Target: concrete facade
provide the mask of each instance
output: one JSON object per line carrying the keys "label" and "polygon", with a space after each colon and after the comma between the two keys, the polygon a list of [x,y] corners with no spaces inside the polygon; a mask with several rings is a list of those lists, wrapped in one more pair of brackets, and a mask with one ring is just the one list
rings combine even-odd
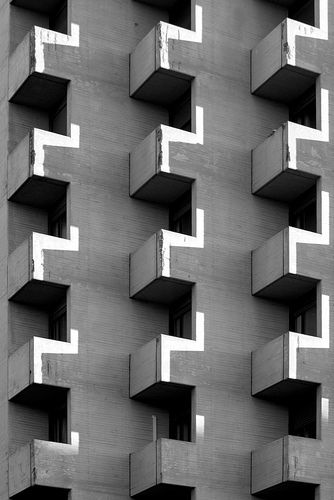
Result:
{"label": "concrete facade", "polygon": [[333,99],[332,31],[334,11],[333,0],[296,1],[288,0],[0,0],[0,499],[124,500],[129,498],[191,500],[247,500],[253,497],[316,500],[333,500],[333,392],[331,350],[332,297],[334,292],[332,265],[333,148],[331,138]]}

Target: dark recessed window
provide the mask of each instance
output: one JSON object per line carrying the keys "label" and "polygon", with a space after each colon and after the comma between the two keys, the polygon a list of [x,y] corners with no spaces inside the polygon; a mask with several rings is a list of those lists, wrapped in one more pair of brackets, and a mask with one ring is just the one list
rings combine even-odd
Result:
{"label": "dark recessed window", "polygon": [[178,301],[174,303],[170,306],[169,317],[169,331],[171,335],[178,337],[192,339],[191,310],[191,298],[190,294]]}
{"label": "dark recessed window", "polygon": [[49,441],[61,443],[68,443],[67,417],[67,402],[59,402],[49,413]]}
{"label": "dark recessed window", "polygon": [[304,194],[297,199],[294,203],[290,205],[289,216],[289,225],[295,227],[313,232],[317,232],[317,223],[316,219],[317,214],[316,207],[316,189],[317,188],[313,187]]}
{"label": "dark recessed window", "polygon": [[49,228],[49,234],[56,237],[63,238],[67,238],[67,228],[66,205],[66,199],[64,198],[54,207],[49,211],[49,218],[48,222]]}
{"label": "dark recessed window", "polygon": [[192,228],[191,205],[191,192],[189,191],[170,206],[169,213],[169,226],[170,230],[176,232],[184,234],[191,235],[192,233]]}
{"label": "dark recessed window", "polygon": [[185,395],[181,400],[181,398],[175,401],[169,412],[169,438],[172,439],[191,442],[191,393]]}
{"label": "dark recessed window", "polygon": [[177,0],[174,5],[169,12],[169,20],[170,24],[173,24],[187,29],[191,29],[191,0]]}
{"label": "dark recessed window", "polygon": [[300,397],[294,397],[289,406],[289,434],[292,435],[308,438],[317,438],[317,393],[316,388],[312,388]]}
{"label": "dark recessed window", "polygon": [[67,21],[68,23],[67,14],[67,0],[65,1],[60,3],[55,10],[51,13],[49,21],[49,26],[51,30],[66,34],[68,30],[67,29]]}
{"label": "dark recessed window", "polygon": [[300,299],[294,303],[290,304],[289,313],[289,330],[295,332],[315,336],[317,335],[317,317],[316,296],[316,292],[312,290],[312,292],[304,296]]}
{"label": "dark recessed window", "polygon": [[315,25],[315,5],[314,0],[301,0],[296,2],[293,6],[289,8],[288,15],[290,18],[313,26]]}
{"label": "dark recessed window", "polygon": [[315,85],[313,87],[290,105],[289,116],[289,120],[296,123],[312,128],[316,128],[316,100]]}
{"label": "dark recessed window", "polygon": [[49,113],[49,131],[62,135],[67,135],[67,101],[66,99],[61,102],[62,103]]}
{"label": "dark recessed window", "polygon": [[66,303],[62,302],[56,307],[50,311],[49,316],[49,338],[54,340],[66,342],[67,340],[67,316]]}
{"label": "dark recessed window", "polygon": [[175,128],[181,129],[187,131],[191,131],[191,89],[189,88],[181,97],[170,106],[169,111],[169,125]]}

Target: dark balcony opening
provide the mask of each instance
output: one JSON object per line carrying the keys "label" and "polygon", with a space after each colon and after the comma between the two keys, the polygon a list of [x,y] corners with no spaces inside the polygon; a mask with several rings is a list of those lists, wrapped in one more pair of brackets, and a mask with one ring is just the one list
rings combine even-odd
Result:
{"label": "dark balcony opening", "polygon": [[53,25],[58,28],[60,28],[55,30],[66,33],[62,28],[64,27],[64,19],[67,19],[67,0],[10,0],[11,5],[12,5],[43,14],[48,15],[50,20],[50,25],[50,29],[54,29],[51,25]]}
{"label": "dark balcony opening", "polygon": [[169,125],[173,127],[187,131],[191,131],[191,88],[190,86],[183,95],[170,105],[169,110]]}
{"label": "dark balcony opening", "polygon": [[188,191],[178,199],[174,203],[170,205],[169,210],[169,229],[172,231],[183,234],[190,235],[192,234],[192,227],[191,204],[191,193],[192,192]]}
{"label": "dark balcony opening", "polygon": [[57,104],[49,113],[49,130],[52,132],[63,135],[67,135],[67,101],[65,97],[61,103]]}
{"label": "dark balcony opening", "polygon": [[68,33],[68,11],[67,0],[65,0],[56,6],[50,14],[49,28],[54,31],[66,34]]}
{"label": "dark balcony opening", "polygon": [[267,489],[264,491],[254,495],[254,498],[259,498],[267,500],[316,500],[316,486],[307,483],[297,482],[290,482],[288,481]]}
{"label": "dark balcony opening", "polygon": [[313,291],[304,295],[296,301],[290,304],[289,309],[289,330],[306,335],[317,336],[317,315],[316,296],[316,292],[314,289]]}
{"label": "dark balcony opening", "polygon": [[67,341],[67,317],[66,302],[62,300],[62,301],[49,311],[49,338],[55,340],[65,342]]}
{"label": "dark balcony opening", "polygon": [[297,21],[305,23],[312,26],[315,26],[315,7],[314,0],[300,0],[295,2],[295,4],[289,8],[288,13],[288,17]]}
{"label": "dark balcony opening", "polygon": [[289,120],[298,124],[312,128],[316,128],[316,97],[315,84],[310,89],[305,92],[302,96],[290,104],[289,111]]}
{"label": "dark balcony opening", "polygon": [[170,7],[169,14],[169,23],[175,25],[191,30],[191,0],[178,0]]}
{"label": "dark balcony opening", "polygon": [[66,202],[66,196],[59,202],[50,209],[48,215],[48,224],[49,234],[56,237],[63,238],[67,238],[67,225]]}
{"label": "dark balcony opening", "polygon": [[298,197],[296,201],[291,204],[289,208],[289,225],[298,228],[313,232],[317,232],[317,222],[316,199],[316,186],[314,186],[305,193],[299,197]]}
{"label": "dark balcony opening", "polygon": [[69,491],[65,489],[60,488],[56,488],[37,486],[33,486],[27,490],[10,497],[12,498],[10,499],[21,500],[69,500]]}
{"label": "dark balcony opening", "polygon": [[169,438],[176,440],[191,442],[191,391],[189,391],[181,398],[177,398],[169,407]]}
{"label": "dark balcony opening", "polygon": [[52,406],[49,410],[48,418],[49,426],[49,441],[61,443],[68,443],[68,415],[67,398],[67,394],[66,397],[54,402]]}
{"label": "dark balcony opening", "polygon": [[312,386],[312,388],[306,390],[298,397],[294,396],[289,405],[289,434],[291,435],[315,439],[317,438],[317,387]]}
{"label": "dark balcony opening", "polygon": [[171,305],[169,311],[169,334],[177,337],[191,339],[192,337],[191,305],[191,294],[189,293]]}

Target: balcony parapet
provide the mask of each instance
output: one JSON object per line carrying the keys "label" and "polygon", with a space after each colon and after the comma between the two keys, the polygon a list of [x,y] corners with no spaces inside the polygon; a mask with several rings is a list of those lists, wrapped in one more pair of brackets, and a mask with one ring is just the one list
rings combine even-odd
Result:
{"label": "balcony parapet", "polygon": [[[135,353],[130,356],[130,397],[142,400],[154,402],[156,405],[161,399],[164,403],[169,399],[176,397],[193,386],[193,381],[189,375],[184,369],[187,353],[192,352],[204,351],[204,316],[201,312],[196,312],[196,340],[181,338],[169,335],[161,335],[146,344]],[[181,361],[173,364],[173,371],[171,371],[171,365],[172,353],[185,354]]]}
{"label": "balcony parapet", "polygon": [[[192,249],[204,247],[204,212],[200,209],[196,210],[197,227],[196,236],[191,236],[162,229],[150,237],[137,251],[130,255],[130,297],[150,301],[164,303],[170,303],[176,300],[189,291],[195,282],[195,278],[191,273],[187,265],[191,259]],[[174,247],[182,247],[182,260],[178,252]]]}
{"label": "balcony parapet", "polygon": [[11,498],[20,493],[29,493],[33,494],[37,487],[59,488],[59,493],[70,490],[72,485],[75,468],[76,455],[78,454],[78,443],[66,444],[38,440],[34,440],[19,449],[9,457],[9,495]]}
{"label": "balcony parapet", "polygon": [[303,498],[302,493],[312,490],[315,486],[319,484],[319,479],[315,465],[315,460],[319,460],[323,446],[322,441],[288,435],[256,450],[252,452],[252,482],[251,493],[261,497],[270,498],[270,493],[276,494],[292,492],[296,494],[296,498]]}
{"label": "balcony parapet", "polygon": [[[190,30],[169,24],[165,22],[161,22],[146,35],[143,40],[139,43],[130,57],[130,96],[137,98],[165,105],[169,104],[181,97],[189,87],[190,82],[196,75],[198,70],[195,63],[198,59],[199,52],[202,41],[202,6],[195,5],[195,31]],[[160,92],[162,87],[164,91]]]}
{"label": "balcony parapet", "polygon": [[66,67],[67,62],[63,51],[59,51],[59,46],[79,47],[79,26],[73,23],[71,26],[72,35],[68,35],[36,26],[29,32],[11,55],[9,65],[9,100],[14,103],[27,105],[49,110],[55,107],[65,98],[67,89],[67,84],[69,80],[63,72]]}
{"label": "balcony parapet", "polygon": [[8,198],[13,201],[39,207],[47,208],[55,204],[65,193],[66,185],[70,180],[67,173],[63,169],[69,154],[68,149],[79,148],[80,142],[80,126],[71,123],[71,136],[66,136],[35,128],[30,131],[14,149],[10,154],[8,158]]}
{"label": "balcony parapet", "polygon": [[189,489],[196,486],[197,467],[197,445],[192,443],[167,439],[160,439],[149,444],[142,450],[130,455],[130,495],[133,497],[144,493],[157,495],[165,493],[182,492],[182,489]]}
{"label": "balcony parapet", "polygon": [[[320,9],[320,24],[319,28],[291,19],[287,18],[262,40],[251,52],[251,92],[257,95],[284,102],[291,102],[299,97],[314,84],[316,78],[322,71],[318,64],[317,51],[317,40],[328,40],[328,5],[325,9]],[[301,43],[300,37],[314,39],[313,51],[310,55],[310,45]]]}
{"label": "balcony parapet", "polygon": [[193,146],[203,145],[203,108],[196,106],[196,132],[190,132],[167,126],[161,125],[142,141],[130,155],[130,196],[160,203],[172,203],[189,189],[189,185],[194,181],[194,177],[189,171],[189,164],[199,163],[200,149]]}
{"label": "balcony parapet", "polygon": [[70,239],[59,238],[43,234],[34,233],[17,248],[13,251],[8,260],[8,298],[19,302],[44,306],[58,301],[63,297],[64,289],[71,284],[64,276],[64,258],[59,258],[59,252],[57,258],[50,260],[46,258],[45,251],[49,251],[77,252],[79,249],[79,229],[71,225],[70,230]]}
{"label": "balcony parapet", "polygon": [[[69,379],[67,380],[63,365],[59,356],[47,356],[54,354],[78,354],[78,332],[75,330],[71,330],[71,342],[63,342],[45,338],[34,337],[11,355],[8,362],[8,399],[23,403],[36,404],[40,406],[46,404],[50,401],[54,400],[59,392],[70,387]],[[48,361],[44,363],[46,355]]]}

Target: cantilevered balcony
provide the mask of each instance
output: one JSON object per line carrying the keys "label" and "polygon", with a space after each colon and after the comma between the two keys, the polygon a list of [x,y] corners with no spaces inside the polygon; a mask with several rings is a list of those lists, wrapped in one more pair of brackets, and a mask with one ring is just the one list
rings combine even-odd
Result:
{"label": "cantilevered balcony", "polygon": [[193,134],[167,126],[161,125],[140,143],[130,156],[130,196],[151,201],[162,203],[171,203],[184,194],[189,188],[189,186],[194,179],[185,175],[189,167],[187,162],[191,161],[198,162],[199,149],[192,144],[190,148],[186,142],[173,142],[171,139],[179,134],[181,139],[185,139]]}
{"label": "cantilevered balcony", "polygon": [[[151,341],[130,356],[130,397],[147,402],[154,402],[154,404],[166,404],[168,400],[181,396],[190,390],[192,384],[184,367],[187,350],[196,350],[196,344],[193,340],[175,337],[170,335],[160,335],[159,337]],[[178,360],[173,366],[173,370],[170,369],[171,359],[171,353],[173,349],[184,356],[183,361]]]}
{"label": "cantilevered balcony", "polygon": [[59,144],[68,142],[72,139],[69,137],[38,129],[33,129],[16,147],[11,153],[8,158],[8,198],[13,201],[43,208],[48,208],[55,205],[59,200],[65,196],[68,179],[64,171],[63,166],[69,159],[70,149],[63,147],[47,147],[48,145],[52,146],[52,142]]}
{"label": "cantilevered balcony", "polygon": [[317,266],[307,265],[303,266],[299,260],[297,270],[297,253],[298,243],[309,243],[308,248],[312,248],[312,243],[316,243],[321,238],[320,234],[291,227],[288,227],[268,240],[260,247],[252,252],[252,293],[259,296],[284,301],[289,301],[297,298],[313,289],[318,279],[313,276],[317,276]]}
{"label": "cantilevered balcony", "polygon": [[285,498],[285,495],[289,495],[289,498],[311,498],[316,485],[319,484],[319,473],[315,465],[316,461],[320,459],[322,442],[317,440],[298,437],[289,435],[282,438],[260,448],[252,452],[251,493],[261,498]]}
{"label": "cantilevered balcony", "polygon": [[77,450],[72,445],[38,440],[34,440],[18,450],[9,457],[9,498],[29,498],[40,499],[45,498],[65,500],[71,487],[75,468],[75,457]]}
{"label": "cantilevered balcony", "polygon": [[68,80],[62,76],[57,68],[58,64],[61,60],[60,54],[55,49],[57,36],[67,37],[63,34],[56,34],[55,32],[39,27],[35,26],[25,37],[10,57],[9,70],[9,100],[14,103],[37,107],[43,109],[50,110],[56,107],[66,96]]}
{"label": "cantilevered balcony", "polygon": [[21,7],[46,14],[51,14],[57,10],[61,4],[62,4],[63,0],[43,0],[43,3],[39,0],[10,0],[10,4]]}
{"label": "cantilevered balcony", "polygon": [[57,398],[62,396],[69,386],[69,382],[66,378],[66,372],[59,356],[52,356],[52,354],[64,354],[74,352],[75,342],[70,343],[57,341],[45,338],[33,337],[31,340],[17,350],[9,357],[8,380],[8,398],[13,401],[25,404],[35,405],[41,407],[55,401]]}
{"label": "cantilevered balcony", "polygon": [[[289,332],[268,343],[263,347],[252,353],[252,395],[260,397],[282,402],[286,401],[293,396],[310,387],[310,384],[321,384],[318,370],[312,370],[312,360],[310,359],[314,350],[306,347],[322,347],[322,338],[309,336],[294,332]],[[300,347],[305,347],[305,349],[300,349]]]}
{"label": "cantilevered balcony", "polygon": [[168,105],[182,96],[189,88],[190,82],[196,75],[196,64],[200,43],[193,43],[197,33],[161,21],[156,27],[151,30],[137,46],[130,57],[130,95],[133,97],[164,105]]}
{"label": "cantilevered balcony", "polygon": [[[291,102],[300,96],[313,85],[316,78],[321,72],[321,68],[316,65],[317,57],[310,57],[310,45],[302,42],[307,36],[316,38],[315,34],[318,29],[295,20],[287,18],[269,34],[251,51],[251,91],[256,95],[284,102]],[[317,46],[313,39],[313,47]]]}
{"label": "cantilevered balcony", "polygon": [[168,439],[160,439],[149,444],[142,450],[136,453],[130,454],[130,495],[133,497],[146,497],[146,495],[154,495],[155,498],[172,498],[181,498],[190,499],[191,488],[196,487],[197,465],[197,445],[193,443]]}
{"label": "cantilevered balcony", "polygon": [[188,293],[194,283],[194,278],[190,273],[191,268],[188,267],[189,261],[194,259],[192,252],[191,243],[196,242],[196,238],[166,230],[161,230],[149,238],[137,251],[130,255],[130,297],[143,300],[169,304]]}
{"label": "cantilevered balcony", "polygon": [[[288,122],[277,130],[262,143],[252,151],[252,192],[258,195],[278,200],[289,202],[295,199],[314,185],[317,177],[321,175],[321,166],[324,161],[321,144],[316,142],[316,140],[310,141],[305,140],[297,142],[298,137],[302,138],[300,131],[304,132],[308,130],[311,137],[312,129],[315,137],[321,132],[292,122]],[[297,145],[298,143],[298,156],[297,153]]]}
{"label": "cantilevered balcony", "polygon": [[66,265],[66,259],[71,251],[78,251],[78,236],[76,228],[71,228],[71,239],[59,238],[43,234],[34,233],[17,248],[13,251],[8,260],[8,298],[18,302],[44,307],[60,301],[64,296],[65,290],[70,284],[64,272],[64,265]]}

